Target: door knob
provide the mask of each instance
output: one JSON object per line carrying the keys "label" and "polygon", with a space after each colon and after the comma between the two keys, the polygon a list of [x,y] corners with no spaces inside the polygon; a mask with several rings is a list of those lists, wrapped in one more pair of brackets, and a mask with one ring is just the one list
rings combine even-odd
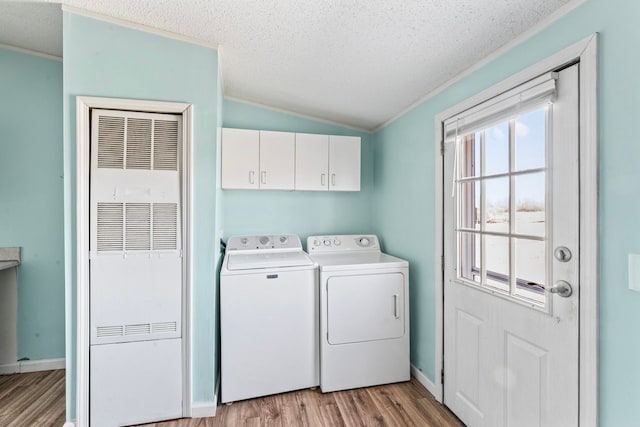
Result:
{"label": "door knob", "polygon": [[573,292],[571,285],[567,282],[563,280],[557,281],[555,286],[547,289],[548,292],[559,295],[560,297],[567,298],[571,296]]}

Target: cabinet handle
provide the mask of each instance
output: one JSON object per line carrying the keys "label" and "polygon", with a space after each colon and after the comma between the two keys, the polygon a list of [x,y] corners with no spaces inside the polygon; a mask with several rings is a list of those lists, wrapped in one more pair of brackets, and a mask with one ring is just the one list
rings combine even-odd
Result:
{"label": "cabinet handle", "polygon": [[321,176],[321,186],[325,186],[325,175],[327,174],[322,173]]}
{"label": "cabinet handle", "polygon": [[393,296],[394,300],[394,315],[395,319],[399,319],[400,318],[399,314],[398,299],[398,294],[394,294]]}
{"label": "cabinet handle", "polygon": [[335,183],[335,177],[336,177],[335,173],[331,175],[331,180],[332,186],[333,186],[337,185]]}
{"label": "cabinet handle", "polygon": [[253,171],[249,171],[249,182],[250,184],[254,184],[255,182],[255,172]]}
{"label": "cabinet handle", "polygon": [[266,177],[267,173],[266,171],[262,171],[261,174],[261,182],[262,184],[266,184]]}

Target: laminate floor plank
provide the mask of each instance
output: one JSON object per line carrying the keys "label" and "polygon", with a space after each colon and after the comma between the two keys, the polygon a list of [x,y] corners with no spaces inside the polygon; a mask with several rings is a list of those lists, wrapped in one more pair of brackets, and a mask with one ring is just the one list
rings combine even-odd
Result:
{"label": "laminate floor plank", "polygon": [[[418,381],[412,378],[409,382],[328,393],[322,393],[319,389],[313,390],[306,389],[259,398],[235,402],[231,405],[218,406],[216,417],[194,419],[180,419],[141,425],[145,427],[353,427],[393,427],[408,426],[441,427],[459,427],[464,426],[448,409],[437,402]],[[0,427],[28,427],[32,426],[61,427],[65,420],[64,370],[0,376]]]}
{"label": "laminate floor plank", "polygon": [[65,376],[64,369],[56,371],[48,371],[0,376],[0,426],[7,427],[41,426],[46,427],[52,426],[59,427],[65,423]]}

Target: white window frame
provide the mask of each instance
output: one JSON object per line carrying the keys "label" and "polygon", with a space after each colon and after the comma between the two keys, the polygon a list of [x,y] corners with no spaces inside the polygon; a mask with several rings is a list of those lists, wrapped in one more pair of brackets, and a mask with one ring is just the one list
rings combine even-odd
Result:
{"label": "white window frame", "polygon": [[597,88],[598,34],[594,34],[464,101],[436,115],[434,124],[435,182],[434,265],[442,268],[435,268],[436,333],[435,350],[435,381],[430,384],[424,375],[419,376],[439,402],[443,402],[443,384],[441,375],[444,357],[444,301],[443,297],[444,235],[443,198],[446,192],[443,186],[443,157],[441,153],[445,120],[542,74],[576,62],[580,64],[579,100],[580,164],[580,274],[579,374],[579,425],[584,426],[596,426],[598,418],[598,220],[598,117]]}
{"label": "white window frame", "polygon": [[182,177],[182,240],[183,262],[182,339],[183,417],[190,417],[192,413],[191,390],[191,293],[192,289],[190,243],[192,234],[191,215],[191,199],[193,184],[191,169],[193,105],[188,103],[184,103],[78,96],[76,100],[76,254],[76,304],[77,308],[76,325],[76,415],[75,426],[82,427],[89,426],[89,382],[90,378],[89,363],[90,328],[89,317],[90,302],[89,295],[89,241],[90,151],[90,109],[107,109],[176,114],[182,115],[182,157],[181,161]]}

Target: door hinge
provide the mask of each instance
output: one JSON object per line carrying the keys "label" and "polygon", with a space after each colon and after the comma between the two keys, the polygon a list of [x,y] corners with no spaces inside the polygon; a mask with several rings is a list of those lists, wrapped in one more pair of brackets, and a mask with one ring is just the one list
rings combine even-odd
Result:
{"label": "door hinge", "polygon": [[443,254],[441,257],[441,269],[444,273],[445,267],[445,259]]}
{"label": "door hinge", "polygon": [[444,155],[445,148],[444,143],[445,142],[441,142],[440,147],[440,152],[441,156]]}
{"label": "door hinge", "polygon": [[444,368],[442,368],[441,371],[441,384],[444,384],[445,373],[444,372]]}

